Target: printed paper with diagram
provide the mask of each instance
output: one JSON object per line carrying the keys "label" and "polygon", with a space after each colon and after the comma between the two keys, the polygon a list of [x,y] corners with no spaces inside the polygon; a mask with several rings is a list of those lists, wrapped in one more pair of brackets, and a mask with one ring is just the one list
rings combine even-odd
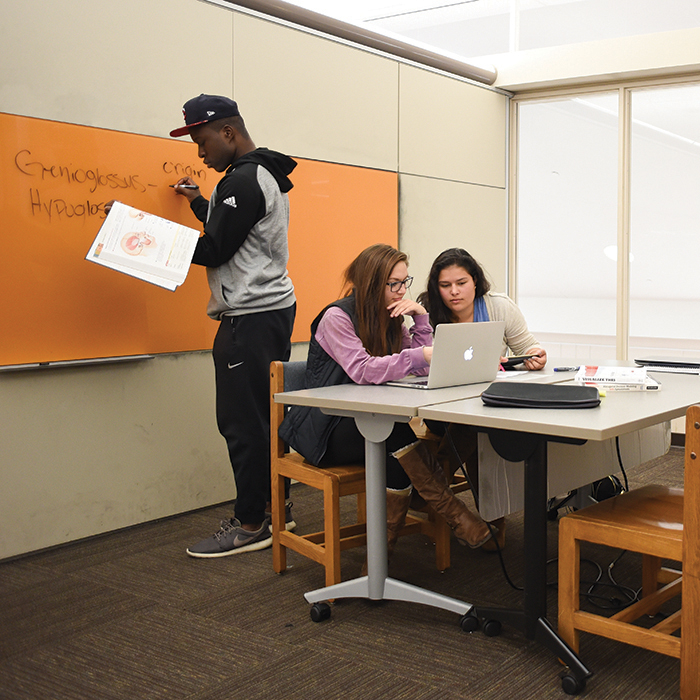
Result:
{"label": "printed paper with diagram", "polygon": [[200,232],[182,225],[115,201],[85,259],[171,290],[185,282]]}

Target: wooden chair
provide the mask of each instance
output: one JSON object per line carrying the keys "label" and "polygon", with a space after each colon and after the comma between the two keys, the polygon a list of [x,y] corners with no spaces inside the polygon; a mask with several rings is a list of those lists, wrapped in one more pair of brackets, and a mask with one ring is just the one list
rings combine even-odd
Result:
{"label": "wooden chair", "polygon": [[684,512],[683,531],[683,594],[681,624],[681,668],[680,693],[682,700],[700,700],[700,631],[697,624],[700,619],[700,405],[690,406],[686,414],[684,496],[688,505]]}
{"label": "wooden chair", "polygon": [[[277,574],[286,571],[286,549],[289,548],[323,565],[325,569],[325,585],[329,586],[341,582],[340,551],[366,544],[365,476],[363,464],[320,468],[307,463],[302,456],[296,453],[285,453],[285,445],[278,435],[278,429],[284,417],[284,405],[275,403],[273,397],[275,393],[304,389],[305,362],[287,362],[273,361],[270,366],[271,498],[273,566]],[[285,529],[285,477],[323,491],[324,508],[324,531],[299,535]],[[356,524],[340,526],[340,496],[357,495],[357,513]]]}
{"label": "wooden chair", "polygon": [[[700,634],[697,623],[700,616],[700,423],[700,405],[689,407],[686,416],[684,490],[653,485],[636,489],[568,515],[560,521],[559,540],[559,634],[574,650],[578,650],[579,632],[584,631],[681,658],[681,699],[700,699]],[[609,618],[582,611],[579,606],[580,541],[589,541],[642,553],[642,599]],[[682,609],[647,630],[632,623],[645,614],[654,614],[662,603],[681,592],[682,587]],[[682,562],[682,572],[660,566],[662,558]],[[690,505],[684,509],[684,500]],[[680,628],[680,637],[674,634]]]}
{"label": "wooden chair", "polygon": [[[584,631],[679,658],[681,649],[681,639],[673,634],[682,626],[680,610],[649,629],[633,624],[642,617],[655,614],[663,603],[681,592],[682,572],[661,566],[661,559],[682,561],[683,515],[683,490],[657,485],[648,485],[586,507],[562,518],[559,523],[559,635],[577,652],[579,647],[579,632]],[[609,617],[581,610],[579,601],[580,575],[580,541],[585,541],[642,553],[642,596],[640,600]]]}
{"label": "wooden chair", "polygon": [[[285,445],[278,435],[278,429],[284,417],[284,406],[274,402],[273,394],[304,388],[305,362],[273,362],[270,367],[271,491],[273,568],[278,574],[286,571],[286,548],[291,549],[323,565],[325,569],[326,587],[341,582],[340,551],[366,544],[365,476],[363,464],[320,468],[307,463],[298,453],[285,453]],[[285,527],[285,477],[323,491],[324,504],[324,531],[305,534],[289,533]],[[451,530],[443,518],[428,510],[427,515],[421,516],[410,513],[400,536],[418,533],[426,535],[435,543],[437,568],[442,571],[450,566],[450,546]],[[340,526],[340,498],[348,495],[357,495],[357,515],[355,524]]]}
{"label": "wooden chair", "polygon": [[[700,700],[700,631],[698,627],[700,616],[700,405],[693,405],[686,411],[684,490],[648,485],[565,516],[560,522],[559,564],[559,635],[577,652],[581,630],[680,658],[680,697],[684,700]],[[608,618],[581,611],[579,607],[579,543],[584,540],[641,552],[643,556],[642,586],[643,596],[640,601]],[[648,630],[632,624],[642,615],[655,613],[661,603],[680,593],[682,588],[682,609]],[[682,562],[682,572],[660,567],[662,558]],[[680,638],[672,633],[681,628]]]}

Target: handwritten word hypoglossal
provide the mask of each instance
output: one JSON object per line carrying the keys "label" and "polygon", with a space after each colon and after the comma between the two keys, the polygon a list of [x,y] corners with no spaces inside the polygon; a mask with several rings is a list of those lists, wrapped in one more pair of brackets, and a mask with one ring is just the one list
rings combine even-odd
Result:
{"label": "handwritten word hypoglossal", "polygon": [[72,203],[60,198],[43,199],[38,189],[30,188],[30,198],[31,212],[33,216],[47,216],[50,224],[56,218],[59,220],[66,219],[81,218],[85,221],[90,217],[96,217],[105,218],[104,206],[106,202],[92,202],[88,200],[78,203]]}

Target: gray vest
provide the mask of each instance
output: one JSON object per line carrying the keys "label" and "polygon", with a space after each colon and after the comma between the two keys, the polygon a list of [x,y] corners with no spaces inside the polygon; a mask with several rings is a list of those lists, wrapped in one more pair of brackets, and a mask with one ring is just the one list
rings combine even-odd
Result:
{"label": "gray vest", "polygon": [[[312,464],[317,466],[326,452],[329,437],[340,420],[338,416],[325,415],[318,408],[303,406],[290,406],[279,430],[279,437]],[[305,379],[307,388],[313,388],[343,384],[353,382],[341,366],[330,357],[316,340],[316,331],[321,318],[330,307],[338,307],[350,317],[356,330],[355,299],[354,294],[329,305],[322,310],[311,324],[311,334]]]}

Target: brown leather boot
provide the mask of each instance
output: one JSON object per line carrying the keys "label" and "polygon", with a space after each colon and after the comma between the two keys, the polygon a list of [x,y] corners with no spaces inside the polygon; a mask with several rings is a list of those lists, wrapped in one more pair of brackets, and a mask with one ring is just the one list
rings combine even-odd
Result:
{"label": "brown leather boot", "polygon": [[[471,430],[467,426],[454,424],[449,428],[456,450],[466,467],[475,499],[478,503],[479,474],[478,461],[478,440],[477,433]],[[482,545],[482,550],[488,552],[497,552],[496,541],[501,551],[505,546],[505,518],[502,517],[489,522],[497,531],[496,537],[489,540]],[[454,453],[445,436],[443,443],[438,453],[438,460],[441,452],[447,448],[452,456],[452,463],[455,463]]]}
{"label": "brown leather boot", "polygon": [[[450,432],[455,447],[468,472],[470,482],[475,492],[475,496],[478,502],[479,475],[478,462],[478,439],[477,434],[467,426],[453,423],[450,427]],[[505,518],[501,517],[489,523],[497,530],[496,537],[488,540],[481,546],[482,550],[488,552],[497,552],[496,541],[501,551],[505,546]],[[452,464],[456,463],[454,452],[445,435],[438,451],[438,461],[442,453],[449,454]]]}
{"label": "brown leather boot", "polygon": [[[477,453],[478,447],[477,434],[466,426],[457,424],[450,426],[450,435],[461,461],[466,466],[470,482],[475,484],[476,489],[478,486],[478,457]],[[439,440],[437,435],[434,440],[425,440],[425,445],[436,458],[442,468],[448,485],[453,483],[455,473],[460,469],[461,465],[457,460],[447,435],[443,435]],[[424,498],[419,494],[418,490],[414,489],[411,498],[410,509],[425,512],[427,508],[427,504]]]}
{"label": "brown leather boot", "polygon": [[401,490],[386,489],[387,507],[387,553],[390,562],[400,532],[404,526],[413,488],[410,486],[405,489]]}
{"label": "brown leather boot", "polygon": [[482,551],[491,552],[497,552],[496,541],[498,544],[498,549],[503,550],[505,546],[505,537],[506,525],[505,518],[502,517],[490,522],[490,524],[498,529],[498,531],[495,539],[493,538],[484,543],[481,547]]}
{"label": "brown leather boot", "polygon": [[[411,494],[409,508],[412,510],[422,512],[428,512],[429,508],[428,504],[420,494],[416,488],[413,488]],[[425,446],[443,465],[445,467],[449,469],[451,465],[448,463],[444,463],[440,455],[440,449],[442,442],[436,439],[434,440],[424,440]],[[450,482],[451,475],[448,479]]]}
{"label": "brown leather boot", "polygon": [[[410,486],[402,490],[386,489],[387,507],[387,551],[388,561],[390,561],[401,530],[403,529],[411,498],[413,488]],[[368,568],[366,559],[361,571],[362,576],[367,575]]]}
{"label": "brown leather boot", "polygon": [[455,532],[456,537],[473,548],[479,547],[491,537],[491,533],[485,522],[471,512],[463,502],[457,498],[448,486],[442,467],[437,460],[420,440],[394,454],[410,479],[414,487],[426,501],[440,514],[444,517]]}

